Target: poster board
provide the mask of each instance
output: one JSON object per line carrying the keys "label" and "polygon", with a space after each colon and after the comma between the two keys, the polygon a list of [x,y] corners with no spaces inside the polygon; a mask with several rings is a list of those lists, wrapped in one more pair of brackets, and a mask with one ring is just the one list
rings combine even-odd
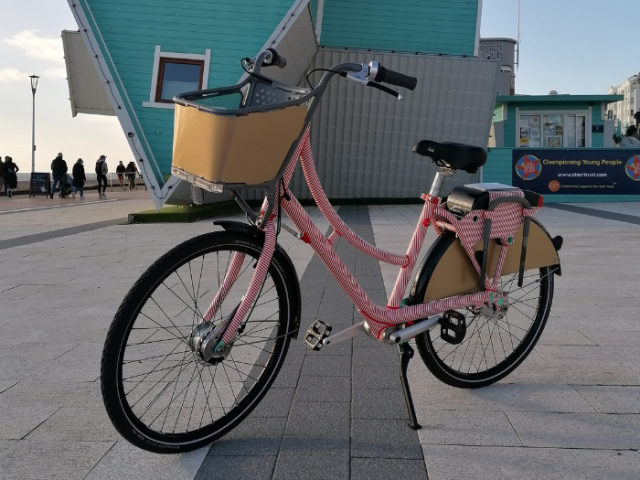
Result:
{"label": "poster board", "polygon": [[548,193],[573,194],[640,195],[640,149],[630,149],[616,148],[614,149],[547,149],[543,150],[527,149],[514,149],[512,155],[512,185],[522,189],[531,190],[543,195]]}
{"label": "poster board", "polygon": [[31,174],[29,186],[29,197],[39,195],[49,195],[51,188],[50,172],[32,172]]}

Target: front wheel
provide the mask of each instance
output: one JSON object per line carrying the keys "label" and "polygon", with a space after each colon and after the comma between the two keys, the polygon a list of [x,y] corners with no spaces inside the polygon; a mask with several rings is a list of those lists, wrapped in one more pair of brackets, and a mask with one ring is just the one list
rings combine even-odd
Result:
{"label": "front wheel", "polygon": [[280,370],[289,346],[295,299],[291,296],[296,282],[272,260],[262,288],[240,327],[232,348],[225,358],[206,363],[194,353],[189,336],[201,322],[227,274],[233,269],[236,279],[211,321],[217,327],[237,308],[248,287],[262,249],[262,241],[253,236],[236,232],[217,232],[199,236],[175,247],[153,264],[134,285],[117,311],[108,333],[104,348],[101,367],[101,385],[104,404],[112,422],[121,435],[136,446],[156,453],[173,453],[193,450],[216,440],[232,429],[253,410],[265,394]]}
{"label": "front wheel", "polygon": [[[477,388],[489,385],[505,377],[517,367],[532,351],[544,328],[550,312],[554,288],[554,267],[544,267],[525,271],[523,286],[518,288],[517,281],[518,273],[501,276],[499,288],[507,300],[508,310],[501,316],[492,315],[485,310],[469,308],[456,310],[466,316],[466,335],[460,344],[453,344],[444,340],[438,327],[417,336],[415,340],[424,363],[435,377],[449,385],[461,388]],[[424,292],[418,292],[418,298],[424,298]]]}

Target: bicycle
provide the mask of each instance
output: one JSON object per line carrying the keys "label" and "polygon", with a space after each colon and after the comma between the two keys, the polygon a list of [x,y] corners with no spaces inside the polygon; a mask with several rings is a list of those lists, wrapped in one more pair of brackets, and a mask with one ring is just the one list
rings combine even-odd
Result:
{"label": "bicycle", "polygon": [[[236,86],[187,93],[177,96],[173,174],[210,191],[230,191],[249,222],[217,221],[223,231],[204,234],[178,245],[155,262],[132,287],[116,313],[105,342],[101,366],[101,388],[106,410],[119,433],[134,445],[153,452],[168,453],[192,450],[220,438],[243,420],[263,398],[281,368],[292,339],[297,339],[300,328],[301,295],[294,265],[276,239],[282,228],[311,246],[361,313],[364,321],[335,334],[328,325],[317,319],[305,333],[305,345],[315,351],[364,334],[390,345],[396,345],[401,356],[400,373],[411,428],[419,428],[405,371],[414,352],[408,341],[413,339],[426,366],[441,381],[459,388],[479,388],[495,382],[512,372],[533,349],[546,323],[552,303],[555,274],[561,274],[559,255],[562,237],[552,238],[532,215],[542,207],[542,196],[505,185],[483,184],[455,187],[447,199],[439,199],[444,180],[458,169],[473,173],[487,161],[485,148],[420,140],[413,151],[432,159],[439,167],[405,255],[386,252],[362,240],[340,219],[324,193],[315,170],[309,140],[310,121],[329,83],[336,76],[401,97],[381,82],[413,90],[417,79],[384,68],[375,61],[365,64],[339,64],[325,71],[316,88],[292,87],[262,75],[261,68],[286,63],[274,49],[240,62],[249,75]],[[400,271],[386,307],[375,306],[332,248],[338,236],[375,259],[398,266]],[[287,187],[299,158],[316,204],[334,229],[327,238],[322,234]],[[409,296],[403,299],[429,225],[433,225],[438,236],[415,273]],[[265,195],[259,215],[255,214],[239,193],[240,188],[263,187]],[[288,215],[297,231],[280,223],[282,210]]]}

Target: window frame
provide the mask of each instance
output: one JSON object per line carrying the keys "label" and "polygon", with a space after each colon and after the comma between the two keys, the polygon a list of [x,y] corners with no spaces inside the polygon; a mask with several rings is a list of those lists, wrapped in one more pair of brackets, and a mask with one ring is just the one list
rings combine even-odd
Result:
{"label": "window frame", "polygon": [[[526,110],[522,110],[517,106],[516,108],[515,148],[525,148],[536,149],[553,148],[543,146],[537,147],[520,147],[520,116],[530,116],[532,115],[540,117],[540,138],[541,144],[543,138],[542,127],[543,115],[561,115],[563,118],[563,146],[554,148],[570,148],[575,149],[588,148],[592,148],[592,107],[590,106],[585,110]],[[567,120],[566,119],[567,115],[575,115],[577,123],[577,116],[585,116],[585,147],[565,147],[566,141],[566,137],[565,128]],[[577,134],[576,139],[577,142]]]}
{"label": "window frame", "polygon": [[200,89],[208,89],[208,84],[211,50],[206,48],[204,55],[200,54],[192,54],[169,52],[163,52],[160,45],[156,45],[154,55],[154,62],[150,88],[149,101],[142,103],[143,107],[166,109],[175,109],[175,103],[165,100],[159,100],[160,91],[162,84],[160,75],[164,72],[164,62],[175,63],[185,63],[196,64],[203,61],[201,73],[200,85]]}
{"label": "window frame", "polygon": [[162,103],[173,103],[172,100],[161,99],[164,72],[166,63],[180,64],[185,65],[196,65],[200,66],[200,72],[198,86],[197,90],[202,89],[203,84],[204,64],[204,60],[199,60],[179,58],[162,57],[162,55],[159,60],[159,64],[157,82],[155,100],[155,102]]}

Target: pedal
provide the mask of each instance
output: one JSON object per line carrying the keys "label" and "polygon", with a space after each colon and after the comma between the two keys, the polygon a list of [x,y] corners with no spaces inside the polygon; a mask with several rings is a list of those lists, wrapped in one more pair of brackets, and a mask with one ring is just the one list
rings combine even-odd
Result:
{"label": "pedal", "polygon": [[441,338],[448,343],[455,345],[459,344],[463,341],[466,334],[466,321],[464,315],[456,311],[448,310],[443,315],[439,321],[441,325]]}
{"label": "pedal", "polygon": [[305,344],[309,349],[317,351],[323,347],[323,340],[328,337],[332,330],[332,327],[319,320],[317,320],[309,327],[305,335]]}

